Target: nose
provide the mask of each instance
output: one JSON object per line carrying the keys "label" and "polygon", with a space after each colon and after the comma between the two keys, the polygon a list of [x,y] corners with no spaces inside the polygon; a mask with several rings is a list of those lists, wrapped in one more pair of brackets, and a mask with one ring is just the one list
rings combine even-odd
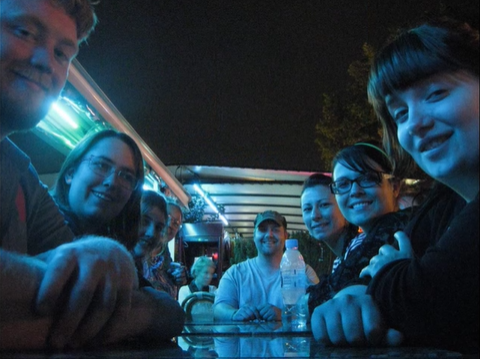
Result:
{"label": "nose", "polygon": [[118,181],[118,179],[115,171],[112,171],[109,175],[104,178],[103,183],[105,186],[109,186],[108,187],[117,185]]}
{"label": "nose", "polygon": [[313,209],[313,218],[316,219],[320,219],[322,216],[321,212],[319,208],[320,207],[315,206]]}
{"label": "nose", "polygon": [[35,47],[31,60],[32,65],[43,72],[49,74],[53,73],[53,65],[54,57],[53,50],[49,49],[48,45],[40,45]]}
{"label": "nose", "polygon": [[422,137],[433,127],[434,123],[433,117],[420,105],[416,105],[414,106],[410,106],[408,114],[407,131],[409,135],[416,135]]}
{"label": "nose", "polygon": [[155,237],[155,225],[153,224],[148,224],[145,228],[145,236],[151,237]]}
{"label": "nose", "polygon": [[350,191],[350,195],[364,194],[364,190],[357,182],[353,182]]}

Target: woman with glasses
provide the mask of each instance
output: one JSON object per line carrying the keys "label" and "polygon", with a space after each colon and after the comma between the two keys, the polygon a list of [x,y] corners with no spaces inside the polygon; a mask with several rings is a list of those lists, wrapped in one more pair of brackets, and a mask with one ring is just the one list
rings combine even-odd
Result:
{"label": "woman with glasses", "polygon": [[[328,183],[324,180],[322,184],[303,192],[302,197],[302,207],[304,220],[312,236],[319,240],[323,239],[336,255],[331,274],[322,276],[320,283],[309,288],[309,308],[311,313],[318,306],[336,295],[340,290],[351,285],[368,283],[368,279],[361,279],[359,274],[382,245],[394,242],[394,233],[404,227],[410,215],[410,210],[398,212],[397,199],[400,188],[400,180],[392,176],[393,166],[383,150],[371,143],[358,143],[338,151],[333,161],[333,180]],[[333,231],[325,232],[336,223],[342,224],[343,219],[343,226]]]}
{"label": "woman with glasses", "polygon": [[64,215],[70,227],[76,235],[93,234],[106,236],[116,239],[126,246],[128,250],[132,250],[138,239],[138,230],[140,222],[140,201],[144,175],[143,158],[137,145],[128,135],[111,130],[105,130],[84,138],[68,155],[60,170],[53,192],[53,196]]}
{"label": "woman with glasses", "polygon": [[[333,345],[371,345],[381,344],[415,346],[432,346],[461,352],[465,358],[478,358],[479,342],[479,116],[479,32],[467,24],[442,19],[423,24],[410,30],[403,30],[378,53],[371,70],[368,89],[369,98],[383,126],[385,148],[396,160],[396,169],[407,169],[413,161],[438,183],[404,231],[395,234],[399,246],[383,246],[362,273],[373,277],[368,287],[348,289],[341,295],[317,308],[312,318],[312,329],[316,338]],[[348,315],[349,322],[337,321]]]}

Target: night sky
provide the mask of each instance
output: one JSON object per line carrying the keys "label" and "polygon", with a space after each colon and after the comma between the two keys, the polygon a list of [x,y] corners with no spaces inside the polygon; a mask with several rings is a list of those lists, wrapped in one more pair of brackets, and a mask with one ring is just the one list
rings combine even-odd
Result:
{"label": "night sky", "polygon": [[[382,44],[392,29],[407,26],[425,13],[439,10],[440,2],[427,0],[347,0],[309,1],[173,0],[101,0],[96,10],[100,21],[88,44],[82,47],[78,59],[109,98],[158,156],[167,165],[203,165],[315,171],[319,169],[319,154],[315,142],[315,125],[321,115],[321,94],[345,90],[348,79],[347,68],[351,62],[361,58],[363,43],[367,42],[377,47]],[[458,17],[478,22],[479,0],[452,0],[442,2],[453,9]]]}

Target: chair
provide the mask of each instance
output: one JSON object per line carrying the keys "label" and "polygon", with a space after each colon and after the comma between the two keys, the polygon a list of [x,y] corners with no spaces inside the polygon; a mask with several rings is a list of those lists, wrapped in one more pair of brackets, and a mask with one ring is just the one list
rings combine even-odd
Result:
{"label": "chair", "polygon": [[211,293],[202,291],[200,292],[195,292],[186,297],[183,301],[181,306],[184,310],[186,314],[186,320],[192,322],[209,322],[213,321],[213,306],[215,295]]}

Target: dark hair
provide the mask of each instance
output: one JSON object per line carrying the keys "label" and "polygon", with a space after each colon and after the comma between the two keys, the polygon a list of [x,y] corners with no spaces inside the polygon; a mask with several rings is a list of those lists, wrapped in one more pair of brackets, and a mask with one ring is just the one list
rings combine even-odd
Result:
{"label": "dark hair", "polygon": [[388,174],[393,174],[393,164],[382,149],[370,143],[362,142],[345,148],[339,151],[335,156],[332,162],[332,172],[338,163],[339,163],[348,168],[359,173],[374,172],[378,172],[378,168],[376,168],[374,162],[381,166],[382,171]]}
{"label": "dark hair", "polygon": [[152,190],[143,190],[141,200],[141,204],[143,205],[149,210],[153,208],[157,208],[164,216],[166,218],[168,217],[167,210],[167,203],[165,197],[161,194]]}
{"label": "dark hair", "polygon": [[108,225],[110,232],[108,235],[117,239],[130,250],[136,244],[138,237],[138,229],[140,221],[140,202],[142,191],[144,176],[144,170],[143,159],[140,150],[134,140],[126,134],[118,132],[114,130],[105,130],[93,134],[82,139],[69,154],[65,160],[58,174],[56,182],[52,192],[54,198],[61,210],[67,213],[71,213],[71,209],[68,198],[70,186],[65,180],[65,176],[71,171],[77,169],[86,153],[95,145],[102,140],[108,138],[116,138],[124,142],[131,149],[134,158],[135,174],[138,184],[120,214],[113,219]]}
{"label": "dark hair", "polygon": [[368,87],[368,98],[381,122],[383,129],[383,141],[386,152],[396,160],[395,168],[400,172],[410,171],[414,162],[409,155],[403,150],[398,141],[396,124],[389,114],[385,101],[386,96],[405,89],[417,82],[438,73],[445,72],[466,71],[478,77],[479,73],[479,32],[467,24],[458,22],[451,19],[441,18],[441,19],[426,23],[410,30],[403,30],[378,53],[374,61],[371,69]]}
{"label": "dark hair", "polygon": [[305,179],[302,189],[301,194],[302,196],[306,189],[318,186],[325,186],[328,188],[332,180],[331,176],[320,173],[314,173]]}
{"label": "dark hair", "polygon": [[55,6],[61,7],[66,13],[69,16],[75,21],[76,25],[78,43],[85,41],[93,30],[98,20],[93,8],[93,5],[95,5],[98,3],[90,0],[49,0]]}

